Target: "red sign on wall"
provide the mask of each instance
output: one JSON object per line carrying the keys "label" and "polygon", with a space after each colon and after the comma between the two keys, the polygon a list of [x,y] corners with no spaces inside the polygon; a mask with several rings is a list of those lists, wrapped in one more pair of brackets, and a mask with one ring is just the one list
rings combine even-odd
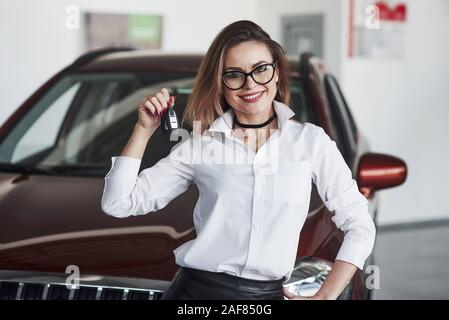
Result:
{"label": "red sign on wall", "polygon": [[379,11],[379,16],[380,20],[395,21],[405,21],[406,19],[406,4],[400,3],[395,6],[390,7],[386,2],[382,1],[377,1],[374,5],[378,7]]}
{"label": "red sign on wall", "polygon": [[386,0],[382,1],[374,0],[349,0],[349,20],[348,57],[352,58],[354,57],[374,59],[400,59],[404,57],[405,47],[405,28],[407,16],[407,5],[399,0]]}

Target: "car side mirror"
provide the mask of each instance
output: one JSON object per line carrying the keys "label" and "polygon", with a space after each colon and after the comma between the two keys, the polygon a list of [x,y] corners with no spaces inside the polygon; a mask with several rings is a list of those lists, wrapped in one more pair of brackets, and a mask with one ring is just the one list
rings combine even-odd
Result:
{"label": "car side mirror", "polygon": [[357,174],[357,181],[360,191],[368,198],[372,195],[374,191],[394,187],[402,184],[406,180],[407,174],[407,166],[404,161],[396,157],[384,154],[376,153],[365,153],[360,159]]}

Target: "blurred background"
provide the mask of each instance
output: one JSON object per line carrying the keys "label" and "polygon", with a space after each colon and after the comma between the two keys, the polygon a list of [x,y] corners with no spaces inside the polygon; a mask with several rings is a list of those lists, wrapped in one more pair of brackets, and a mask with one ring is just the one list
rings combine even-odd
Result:
{"label": "blurred background", "polygon": [[1,0],[0,5],[0,39],[2,43],[0,54],[0,124],[4,122],[42,83],[84,53],[94,49],[117,46],[129,46],[158,52],[179,53],[204,53],[215,36],[224,26],[236,20],[247,19],[258,23],[292,56],[298,56],[302,52],[311,51],[323,59],[328,69],[338,79],[357,124],[369,140],[373,151],[394,155],[404,160],[408,167],[407,180],[402,186],[379,192],[379,210],[378,263],[381,267],[381,286],[377,294],[377,298],[449,298],[449,254],[447,248],[449,241],[449,212],[445,195],[449,173],[449,125],[449,43],[447,35],[449,31],[449,0],[410,0],[392,1],[346,0],[228,0],[223,2],[202,0],[126,0],[69,0]]}

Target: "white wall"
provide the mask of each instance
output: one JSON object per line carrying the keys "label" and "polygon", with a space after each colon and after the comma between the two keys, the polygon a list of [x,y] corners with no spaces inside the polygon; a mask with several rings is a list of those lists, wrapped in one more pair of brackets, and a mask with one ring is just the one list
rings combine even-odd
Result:
{"label": "white wall", "polygon": [[0,52],[0,126],[7,118],[22,102],[48,78],[84,52],[82,37],[83,29],[75,30],[68,30],[65,25],[67,15],[65,10],[68,5],[78,5],[81,11],[158,14],[163,16],[162,50],[174,52],[205,52],[216,34],[226,25],[236,20],[245,19],[255,19],[256,0],[229,0],[225,1],[191,0],[186,1],[178,0],[107,0],[41,0],[37,1],[21,0],[1,0],[0,5],[0,41],[2,45]]}
{"label": "white wall", "polygon": [[342,0],[263,0],[258,0],[257,22],[270,34],[272,38],[282,44],[281,41],[282,32],[281,27],[281,16],[292,16],[322,14],[324,17],[324,47],[323,45],[324,56],[327,66],[336,76],[340,76],[340,72],[342,56],[341,46],[340,40],[341,36],[343,24],[341,14]]}
{"label": "white wall", "polygon": [[[409,171],[408,180],[401,186],[379,192],[381,200],[379,218],[381,224],[449,218],[449,209],[446,203],[447,182],[449,178],[449,144],[447,140],[449,136],[449,46],[448,36],[449,28],[449,0],[405,0],[408,6],[407,21],[405,25],[405,56],[403,60],[371,60],[358,58],[348,59],[346,53],[347,33],[343,34],[342,84],[348,100],[360,126],[371,141],[373,151],[395,155],[406,161]],[[347,21],[346,17],[348,5],[346,0],[343,21]]]}

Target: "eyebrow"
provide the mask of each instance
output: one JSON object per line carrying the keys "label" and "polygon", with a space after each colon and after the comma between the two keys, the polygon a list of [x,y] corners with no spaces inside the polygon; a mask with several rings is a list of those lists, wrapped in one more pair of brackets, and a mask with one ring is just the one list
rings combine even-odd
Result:
{"label": "eyebrow", "polygon": [[[269,63],[266,61],[262,60],[252,65],[252,69],[253,68],[262,63]],[[244,71],[241,68],[237,67],[227,67],[225,70],[225,71],[230,69]]]}

